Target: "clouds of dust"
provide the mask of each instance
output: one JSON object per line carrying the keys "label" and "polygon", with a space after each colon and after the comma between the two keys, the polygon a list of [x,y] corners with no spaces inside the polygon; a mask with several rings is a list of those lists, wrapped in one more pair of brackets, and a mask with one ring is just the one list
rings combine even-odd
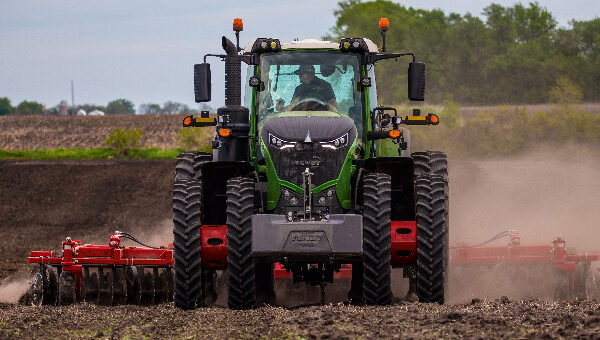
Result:
{"label": "clouds of dust", "polygon": [[[549,244],[558,234],[567,240],[567,250],[574,252],[600,250],[600,230],[598,229],[600,217],[600,157],[597,151],[574,148],[559,150],[538,149],[521,156],[503,159],[475,160],[450,159],[449,163],[450,169],[450,244],[458,242],[477,243],[482,242],[505,230],[514,229],[521,233],[521,244]],[[547,269],[536,266],[521,267],[515,275],[519,279],[514,284],[504,271],[498,271],[493,268],[464,271],[456,275],[451,269],[450,299],[455,301],[471,297],[499,296],[544,298],[550,291],[541,287],[553,280]],[[491,245],[506,245],[509,239],[501,239]],[[533,278],[531,282],[522,278],[540,274],[541,280]]]}
{"label": "clouds of dust", "polygon": [[[130,226],[127,230],[123,229],[122,231],[127,232],[132,235],[144,244],[155,247],[163,246],[167,246],[168,244],[173,242],[173,222],[171,218],[161,220],[152,225],[136,225]],[[140,245],[124,238],[121,243],[126,246],[140,246]]]}
{"label": "clouds of dust", "polygon": [[0,284],[0,302],[16,304],[21,296],[27,291],[31,284],[31,280],[28,278],[13,278],[6,280]]}

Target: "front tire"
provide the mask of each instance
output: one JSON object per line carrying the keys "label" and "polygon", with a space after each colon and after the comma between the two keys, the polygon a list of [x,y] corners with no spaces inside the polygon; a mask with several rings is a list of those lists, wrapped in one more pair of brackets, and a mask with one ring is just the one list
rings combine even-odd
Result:
{"label": "front tire", "polygon": [[256,303],[255,274],[255,265],[251,253],[251,243],[252,237],[251,218],[254,213],[254,183],[252,179],[243,177],[236,177],[229,180],[227,184],[226,202],[227,206],[226,210],[227,216],[228,280],[228,306],[233,309],[246,309],[254,307]]}
{"label": "front tire", "polygon": [[198,153],[186,152],[180,154],[177,159],[175,180],[173,188],[173,212],[174,254],[174,303],[176,307],[186,310],[194,309],[204,304],[202,288],[201,248],[202,202],[202,181],[200,167],[201,163],[210,161],[209,157],[200,157]]}
{"label": "front tire", "polygon": [[441,176],[422,175],[416,179],[417,213],[417,257],[416,280],[416,291],[420,302],[436,302],[443,305],[446,282],[447,245],[446,210],[446,180]]}
{"label": "front tire", "polygon": [[391,176],[381,173],[365,174],[363,185],[363,206],[364,210],[363,217],[364,224],[363,229],[363,261],[362,265],[363,279],[363,298],[365,303],[372,305],[386,305],[391,303],[393,297],[391,289],[391,186]]}

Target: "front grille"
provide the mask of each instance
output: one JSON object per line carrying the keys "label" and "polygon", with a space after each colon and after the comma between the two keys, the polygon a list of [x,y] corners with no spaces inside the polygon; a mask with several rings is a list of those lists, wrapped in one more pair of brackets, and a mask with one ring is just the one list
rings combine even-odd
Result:
{"label": "front grille", "polygon": [[266,120],[261,133],[262,140],[268,149],[276,172],[279,178],[302,187],[303,183],[303,173],[307,167],[313,175],[311,181],[314,186],[318,186],[324,183],[338,178],[345,158],[356,136],[356,129],[352,119],[342,116],[311,116],[307,113],[307,116],[295,117],[274,117]]}
{"label": "front grille", "polygon": [[272,158],[274,166],[279,178],[290,182],[302,187],[303,179],[303,173],[308,166],[312,174],[312,183],[316,186],[337,178],[340,172],[348,150],[347,147],[335,150],[324,148],[317,143],[312,143],[308,144],[302,143],[297,143],[294,147],[281,150],[273,147],[269,147],[269,152]]}

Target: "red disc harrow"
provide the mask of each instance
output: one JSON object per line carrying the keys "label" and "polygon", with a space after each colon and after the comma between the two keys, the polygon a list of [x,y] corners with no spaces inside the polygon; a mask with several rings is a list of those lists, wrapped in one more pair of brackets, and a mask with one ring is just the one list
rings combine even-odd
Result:
{"label": "red disc harrow", "polygon": [[146,305],[171,301],[173,297],[173,278],[172,267],[174,262],[172,246],[159,248],[145,247],[123,247],[120,240],[124,237],[136,240],[127,233],[116,232],[110,236],[108,245],[98,245],[84,244],[80,241],[68,238],[62,242],[62,254],[58,255],[55,251],[31,251],[27,262],[40,265],[33,275],[31,302],[35,305],[67,305],[80,301],[84,301],[106,305],[112,305],[129,303]]}
{"label": "red disc harrow", "polygon": [[[510,229],[497,235],[490,240],[475,246],[461,245],[450,249],[450,262],[454,268],[499,266],[517,268],[529,265],[539,265],[549,269],[554,272],[553,278],[556,298],[571,298],[575,297],[586,298],[591,298],[595,291],[595,276],[591,269],[592,262],[600,260],[600,254],[584,253],[568,253],[566,246],[566,240],[559,236],[550,243],[546,244],[522,244],[519,233]],[[485,246],[485,244],[503,237],[510,237],[510,242],[505,246]]]}

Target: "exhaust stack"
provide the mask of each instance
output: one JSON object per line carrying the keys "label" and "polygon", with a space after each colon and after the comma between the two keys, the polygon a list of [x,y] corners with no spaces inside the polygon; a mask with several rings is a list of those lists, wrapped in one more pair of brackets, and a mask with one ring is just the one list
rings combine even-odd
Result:
{"label": "exhaust stack", "polygon": [[241,60],[238,54],[238,47],[231,42],[228,38],[222,36],[222,46],[226,53],[225,62],[225,106],[221,107],[217,110],[218,122],[216,129],[217,132],[227,128],[231,132],[227,135],[218,133],[214,145],[214,159],[218,161],[249,161],[249,133],[250,129],[249,118],[249,110],[245,107],[241,106]]}

